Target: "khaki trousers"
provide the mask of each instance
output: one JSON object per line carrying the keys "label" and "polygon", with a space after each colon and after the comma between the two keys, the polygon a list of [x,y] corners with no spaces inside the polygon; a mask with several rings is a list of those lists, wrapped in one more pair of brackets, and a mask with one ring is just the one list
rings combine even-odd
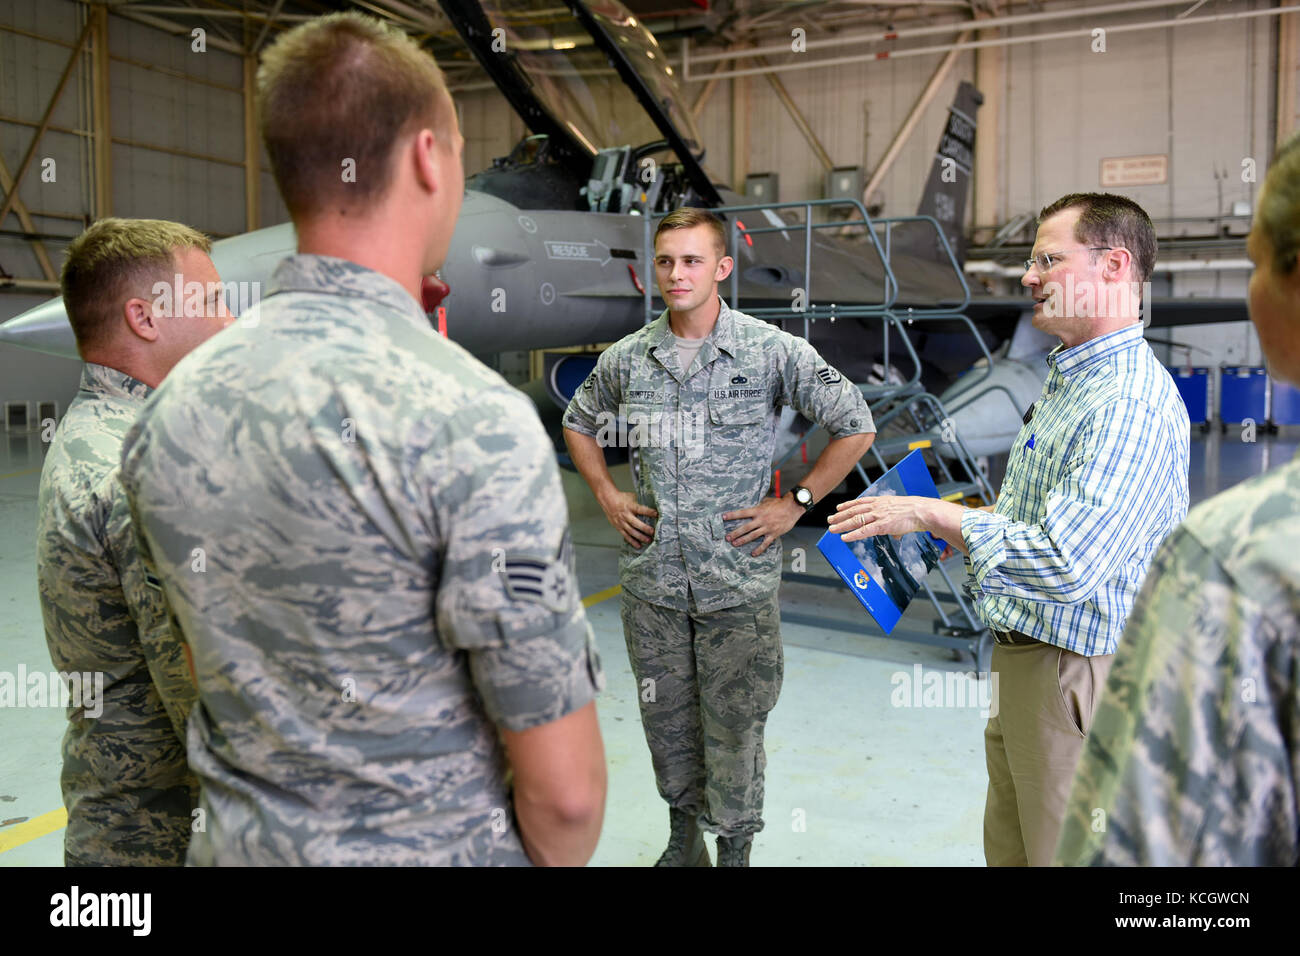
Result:
{"label": "khaki trousers", "polygon": [[988,866],[1050,865],[1055,850],[1076,766],[1114,655],[1086,657],[1043,642],[1022,645],[995,645],[990,669],[998,675],[998,707],[985,730],[986,758],[989,779],[984,820],[984,849]]}

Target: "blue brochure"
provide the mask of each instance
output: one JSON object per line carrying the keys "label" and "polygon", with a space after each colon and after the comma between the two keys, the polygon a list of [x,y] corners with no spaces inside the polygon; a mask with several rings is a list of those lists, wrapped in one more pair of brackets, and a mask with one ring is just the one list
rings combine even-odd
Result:
{"label": "blue brochure", "polygon": [[[828,532],[816,543],[818,548],[850,590],[886,634],[892,631],[928,574],[937,564],[946,543],[925,532],[908,533],[897,540],[887,535],[846,543],[839,534]],[[939,497],[920,450],[914,450],[864,491],[860,498],[894,495]]]}

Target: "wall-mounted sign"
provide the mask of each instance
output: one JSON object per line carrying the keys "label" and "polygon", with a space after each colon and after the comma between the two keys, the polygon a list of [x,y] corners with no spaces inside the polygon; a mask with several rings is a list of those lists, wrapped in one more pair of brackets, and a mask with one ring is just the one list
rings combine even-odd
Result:
{"label": "wall-mounted sign", "polygon": [[1165,184],[1168,178],[1168,154],[1154,154],[1137,156],[1102,159],[1100,163],[1100,187],[1116,187]]}

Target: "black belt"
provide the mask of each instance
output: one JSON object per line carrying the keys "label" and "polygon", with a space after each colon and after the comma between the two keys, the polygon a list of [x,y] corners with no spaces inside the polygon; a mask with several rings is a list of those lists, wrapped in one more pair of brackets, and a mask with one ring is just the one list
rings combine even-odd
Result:
{"label": "black belt", "polygon": [[1016,631],[1005,632],[994,629],[990,629],[995,643],[1006,646],[1017,646],[1037,644],[1041,642],[1020,632]]}

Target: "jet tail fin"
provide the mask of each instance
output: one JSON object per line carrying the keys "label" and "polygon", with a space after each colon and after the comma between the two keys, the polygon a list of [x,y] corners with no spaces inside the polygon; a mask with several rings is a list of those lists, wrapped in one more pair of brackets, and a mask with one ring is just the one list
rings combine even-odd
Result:
{"label": "jet tail fin", "polygon": [[[933,217],[944,232],[960,265],[965,264],[965,245],[963,223],[972,169],[976,127],[976,113],[985,98],[970,82],[962,81],[949,111],[948,119],[932,164],[929,176],[916,214]],[[936,248],[935,252],[938,259],[940,250]]]}

